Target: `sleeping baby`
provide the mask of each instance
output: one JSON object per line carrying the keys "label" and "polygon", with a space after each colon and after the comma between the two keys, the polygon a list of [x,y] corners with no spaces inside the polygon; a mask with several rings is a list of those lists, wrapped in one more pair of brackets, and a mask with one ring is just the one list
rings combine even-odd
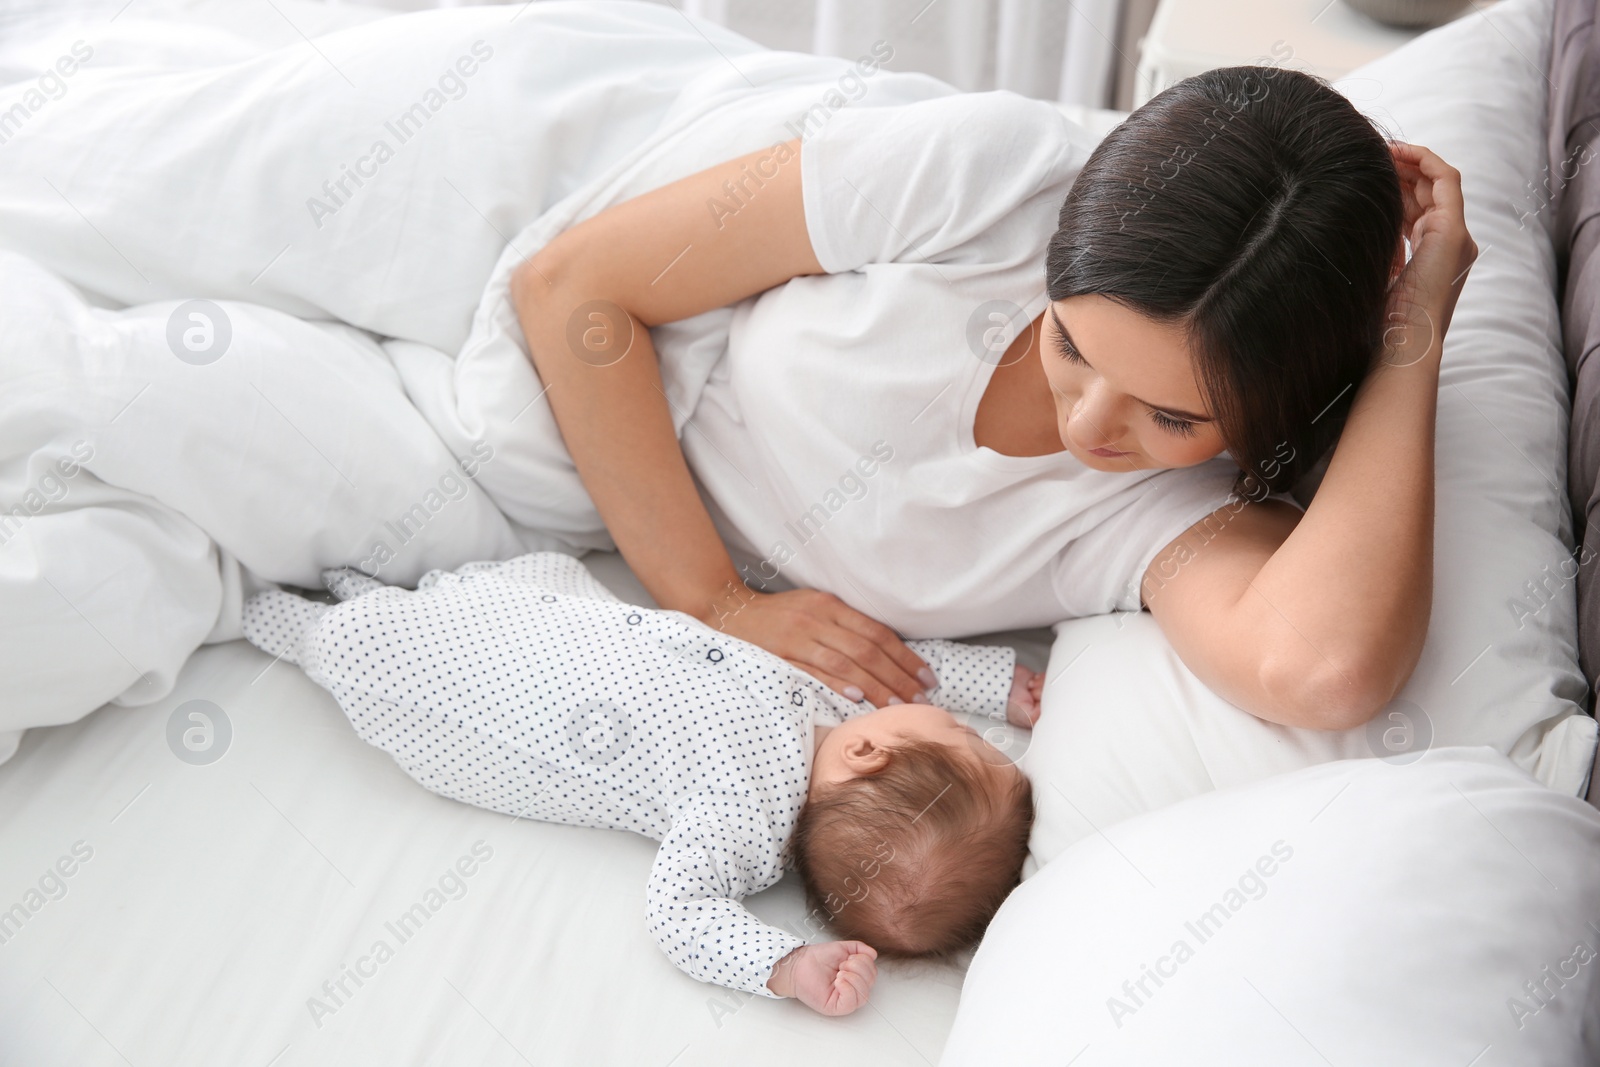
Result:
{"label": "sleeping baby", "polygon": [[[908,642],[936,675],[927,705],[853,703],[787,661],[678,612],[645,609],[617,600],[572,556],[537,553],[425,574],[415,591],[386,586],[353,570],[328,571],[325,582],[342,603],[326,604],[277,590],[256,595],[245,605],[244,635],[259,648],[294,661],[336,697],[362,739],[385,750],[417,782],[444,796],[520,817],[637,832],[661,842],[647,885],[647,927],[673,962],[694,978],[769,997],[795,997],[822,1014],[846,1015],[867,1001],[879,957],[944,956],[975,942],[1019,878],[1034,812],[1030,783],[1003,754],[942,707],[1031,725],[1038,712],[1040,676],[1015,664],[1014,650],[937,641]],[[804,936],[757,921],[738,901],[775,884],[791,866],[802,878],[814,918]],[[826,925],[838,941],[810,941]]]}

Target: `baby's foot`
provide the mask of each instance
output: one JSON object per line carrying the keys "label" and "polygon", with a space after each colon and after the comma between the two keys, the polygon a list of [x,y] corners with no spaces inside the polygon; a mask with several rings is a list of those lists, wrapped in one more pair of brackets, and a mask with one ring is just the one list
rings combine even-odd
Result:
{"label": "baby's foot", "polygon": [[1042,695],[1044,675],[1017,664],[1015,668],[1014,681],[1007,705],[1007,721],[1014,726],[1031,729],[1038,719],[1042,710]]}

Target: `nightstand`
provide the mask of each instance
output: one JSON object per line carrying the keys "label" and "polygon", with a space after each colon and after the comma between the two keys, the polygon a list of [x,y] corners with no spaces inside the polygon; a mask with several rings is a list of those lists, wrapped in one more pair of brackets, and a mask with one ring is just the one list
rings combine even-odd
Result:
{"label": "nightstand", "polygon": [[[1134,108],[1181,79],[1218,67],[1260,63],[1288,66],[1333,80],[1417,37],[1421,31],[1388,27],[1356,11],[1343,0],[1161,0],[1141,45],[1133,102]],[[1493,0],[1474,0],[1459,17],[1469,18],[1492,5]]]}

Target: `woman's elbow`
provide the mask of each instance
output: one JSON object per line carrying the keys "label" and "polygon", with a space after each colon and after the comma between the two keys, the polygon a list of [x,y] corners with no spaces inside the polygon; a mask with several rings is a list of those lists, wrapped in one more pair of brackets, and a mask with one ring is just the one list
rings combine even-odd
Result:
{"label": "woman's elbow", "polygon": [[1297,725],[1316,730],[1343,731],[1363,727],[1379,715],[1409,677],[1415,661],[1401,671],[1373,656],[1340,663],[1324,660],[1302,674],[1303,683],[1295,701]]}
{"label": "woman's elbow", "polygon": [[509,294],[512,307],[524,334],[530,360],[547,385],[557,377],[568,377],[574,369],[567,364],[576,362],[560,358],[572,345],[573,321],[583,310],[580,289],[574,289],[572,266],[554,243],[517,264],[510,277]]}
{"label": "woman's elbow", "polygon": [[557,264],[552,248],[548,245],[545,249],[525,259],[514,268],[510,277],[509,294],[513,305],[520,313],[526,308],[532,307],[551,295],[554,289],[554,277],[563,271]]}

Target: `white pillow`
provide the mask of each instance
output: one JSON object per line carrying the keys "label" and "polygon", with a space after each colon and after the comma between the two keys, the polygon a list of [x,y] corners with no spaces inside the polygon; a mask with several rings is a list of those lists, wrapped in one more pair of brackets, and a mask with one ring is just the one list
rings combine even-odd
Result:
{"label": "white pillow", "polygon": [[1385,754],[1437,745],[1489,744],[1552,787],[1573,795],[1584,790],[1595,744],[1595,722],[1581,711],[1587,687],[1577,663],[1573,548],[1565,489],[1569,400],[1559,332],[1552,247],[1529,190],[1538,186],[1544,152],[1546,81],[1539,66],[1548,48],[1551,14],[1549,0],[1507,0],[1420,37],[1335,84],[1391,136],[1430,147],[1462,172],[1468,225],[1480,249],[1447,335],[1438,405],[1434,605],[1428,638],[1415,674],[1390,707],[1367,729],[1331,734],[1282,727],[1254,718],[1212,693],[1181,663],[1150,614],[1075,619],[1058,625],[1041,721],[1022,763],[1037,782],[1039,813],[1028,874],[1097,828],[1204,791],[1334,759]]}
{"label": "white pillow", "polygon": [[1548,790],[1489,748],[1435,749],[1405,767],[1370,759],[1335,762],[1185,801],[1078,842],[1005,901],[969,969],[942,1067],[1138,1064],[1407,1067],[1424,1064],[1482,1067],[1600,1064],[1600,863],[1600,814],[1580,800]]}

